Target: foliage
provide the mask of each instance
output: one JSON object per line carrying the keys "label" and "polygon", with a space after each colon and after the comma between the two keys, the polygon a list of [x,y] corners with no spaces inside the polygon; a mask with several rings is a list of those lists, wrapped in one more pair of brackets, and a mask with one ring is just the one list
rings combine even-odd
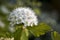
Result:
{"label": "foliage", "polygon": [[55,32],[51,32],[51,34],[52,40],[60,40],[60,34],[58,32],[54,31]]}
{"label": "foliage", "polygon": [[[50,26],[44,23],[41,23],[37,26],[29,27],[23,28],[23,26],[19,25],[21,26],[16,26],[17,30],[16,28],[16,32],[14,34],[15,40],[20,40],[18,39],[23,40],[28,40],[29,35],[33,34],[35,37],[39,37],[40,35],[44,35],[45,33],[51,30]],[[18,27],[19,28],[17,28],[17,27]]]}

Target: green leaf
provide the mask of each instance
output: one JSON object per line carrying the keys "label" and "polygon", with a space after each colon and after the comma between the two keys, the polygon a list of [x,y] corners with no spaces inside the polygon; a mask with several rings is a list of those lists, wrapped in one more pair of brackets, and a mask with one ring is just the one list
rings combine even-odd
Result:
{"label": "green leaf", "polygon": [[25,29],[19,29],[15,32],[14,36],[14,40],[28,40],[28,31],[25,27]]}
{"label": "green leaf", "polygon": [[60,34],[58,32],[54,31],[52,33],[51,31],[51,36],[52,40],[60,40]]}
{"label": "green leaf", "polygon": [[27,29],[23,29],[21,36],[21,40],[28,40],[28,30]]}
{"label": "green leaf", "polygon": [[14,34],[14,40],[20,40],[22,29],[18,29]]}
{"label": "green leaf", "polygon": [[28,27],[28,29],[34,36],[39,37],[40,35],[44,35],[45,33],[51,30],[50,26],[44,23],[40,23],[38,26],[30,27]]}

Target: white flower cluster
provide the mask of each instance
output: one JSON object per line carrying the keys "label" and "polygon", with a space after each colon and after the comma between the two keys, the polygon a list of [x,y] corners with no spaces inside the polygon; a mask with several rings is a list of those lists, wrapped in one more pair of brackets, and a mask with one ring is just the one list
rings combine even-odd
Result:
{"label": "white flower cluster", "polygon": [[0,40],[14,40],[13,36],[12,38],[8,38],[0,37]]}
{"label": "white flower cluster", "polygon": [[18,8],[17,8],[11,12],[8,19],[10,22],[11,26],[15,26],[13,25],[23,23],[25,27],[26,26],[31,26],[39,24],[38,23],[37,16],[36,16],[34,11],[29,8],[25,8],[22,7]]}

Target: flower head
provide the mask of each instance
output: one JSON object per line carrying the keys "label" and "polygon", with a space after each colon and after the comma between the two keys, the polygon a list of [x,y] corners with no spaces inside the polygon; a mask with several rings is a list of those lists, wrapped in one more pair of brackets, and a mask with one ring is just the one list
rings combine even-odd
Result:
{"label": "flower head", "polygon": [[23,23],[25,27],[26,26],[31,26],[39,24],[38,23],[37,16],[36,16],[34,11],[32,9],[28,8],[24,8],[20,7],[21,8],[17,8],[13,10],[10,14],[8,19],[10,22],[11,26],[15,26],[13,25]]}

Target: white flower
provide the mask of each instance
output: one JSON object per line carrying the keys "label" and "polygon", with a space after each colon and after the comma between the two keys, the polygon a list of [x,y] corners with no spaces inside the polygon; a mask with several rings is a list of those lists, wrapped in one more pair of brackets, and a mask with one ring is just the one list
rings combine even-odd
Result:
{"label": "white flower", "polygon": [[16,24],[18,24],[23,23],[25,27],[26,26],[31,26],[39,24],[38,23],[37,16],[36,16],[34,11],[33,10],[29,8],[24,8],[26,7],[22,8],[24,7],[19,7],[21,8],[17,8],[10,13],[8,20],[9,20],[11,25],[14,26]]}
{"label": "white flower", "polygon": [[14,40],[13,36],[12,38],[9,38],[5,37],[7,38],[1,37],[0,36],[0,40]]}

